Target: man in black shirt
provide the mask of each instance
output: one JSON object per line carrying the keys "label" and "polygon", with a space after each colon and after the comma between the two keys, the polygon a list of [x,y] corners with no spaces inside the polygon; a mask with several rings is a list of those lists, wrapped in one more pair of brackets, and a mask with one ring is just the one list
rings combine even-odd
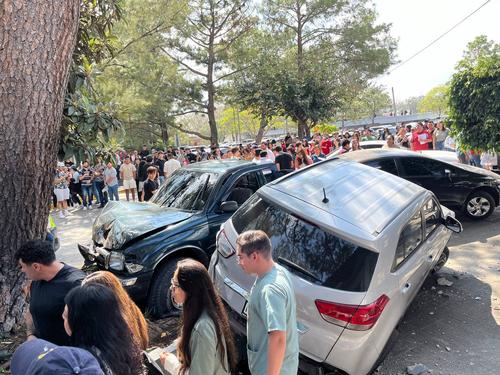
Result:
{"label": "man in black shirt", "polygon": [[142,149],[139,154],[141,158],[146,158],[149,154],[150,156],[150,151],[148,149],[146,144],[144,144],[142,148]]}
{"label": "man in black shirt", "polygon": [[275,150],[278,154],[275,158],[275,162],[277,166],[278,170],[282,170],[293,169],[293,159],[291,155],[285,152],[282,152],[282,150],[281,146],[276,146]]}
{"label": "man in black shirt", "polygon": [[148,177],[146,181],[144,183],[143,189],[143,193],[142,197],[143,201],[149,201],[154,194],[158,189],[159,186],[157,180],[156,182],[157,176],[157,170],[154,166],[150,166],[147,171],[147,175]]}
{"label": "man in black shirt", "polygon": [[56,260],[53,248],[49,242],[41,240],[33,240],[26,243],[17,250],[15,257],[19,264],[23,273],[31,280],[29,303],[29,312],[27,316],[27,325],[28,339],[40,338],[58,345],[69,345],[69,337],[66,333],[62,316],[65,305],[64,299],[68,292],[75,287],[80,285],[85,276],[84,272]]}

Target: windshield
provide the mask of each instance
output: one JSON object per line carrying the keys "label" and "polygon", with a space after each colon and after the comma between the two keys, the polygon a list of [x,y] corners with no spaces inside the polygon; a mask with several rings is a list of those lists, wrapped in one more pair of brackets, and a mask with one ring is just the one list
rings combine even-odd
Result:
{"label": "windshield", "polygon": [[186,169],[179,169],[173,173],[166,183],[161,186],[159,190],[152,198],[150,202],[160,205],[160,206],[192,211],[202,210],[212,190],[218,179],[219,175],[215,173],[199,171],[194,171]]}
{"label": "windshield", "polygon": [[358,246],[331,233],[323,230],[311,223],[292,215],[268,202],[255,194],[235,213],[231,219],[235,229],[239,234],[248,230],[264,230],[271,240],[274,260],[288,268],[293,273],[298,273],[302,277],[316,284],[345,291],[363,292],[367,290],[371,281],[378,258],[378,254]]}

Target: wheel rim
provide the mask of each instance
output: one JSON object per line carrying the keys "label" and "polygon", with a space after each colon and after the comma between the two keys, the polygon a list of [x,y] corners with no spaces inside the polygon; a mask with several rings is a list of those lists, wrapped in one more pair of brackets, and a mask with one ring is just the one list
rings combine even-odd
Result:
{"label": "wheel rim", "polygon": [[482,197],[475,197],[471,199],[470,199],[467,204],[467,212],[471,215],[475,217],[479,217],[483,216],[489,212],[490,208],[491,208],[490,203],[486,198]]}

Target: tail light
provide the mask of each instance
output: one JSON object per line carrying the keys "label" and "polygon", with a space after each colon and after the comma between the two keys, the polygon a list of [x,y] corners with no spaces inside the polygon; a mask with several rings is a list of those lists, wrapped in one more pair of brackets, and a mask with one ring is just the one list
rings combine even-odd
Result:
{"label": "tail light", "polygon": [[385,307],[389,301],[389,299],[386,295],[382,295],[374,302],[368,305],[351,305],[339,304],[320,300],[316,300],[315,303],[317,308],[324,320],[331,323],[354,330],[368,330],[373,327],[381,315]]}
{"label": "tail light", "polygon": [[225,258],[227,258],[235,254],[235,250],[230,243],[225,233],[224,229],[222,229],[218,232],[216,242],[217,251]]}

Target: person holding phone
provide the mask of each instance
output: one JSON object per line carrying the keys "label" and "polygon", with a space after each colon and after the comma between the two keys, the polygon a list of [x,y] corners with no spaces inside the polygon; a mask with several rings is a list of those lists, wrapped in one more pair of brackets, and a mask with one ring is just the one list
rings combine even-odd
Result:
{"label": "person holding phone", "polygon": [[173,375],[222,375],[234,373],[236,365],[236,351],[227,315],[220,298],[216,291],[205,267],[200,262],[190,259],[178,261],[177,268],[171,281],[171,292],[175,302],[183,306],[180,333],[177,343],[176,355],[165,352],[160,354],[160,360],[165,369]]}

